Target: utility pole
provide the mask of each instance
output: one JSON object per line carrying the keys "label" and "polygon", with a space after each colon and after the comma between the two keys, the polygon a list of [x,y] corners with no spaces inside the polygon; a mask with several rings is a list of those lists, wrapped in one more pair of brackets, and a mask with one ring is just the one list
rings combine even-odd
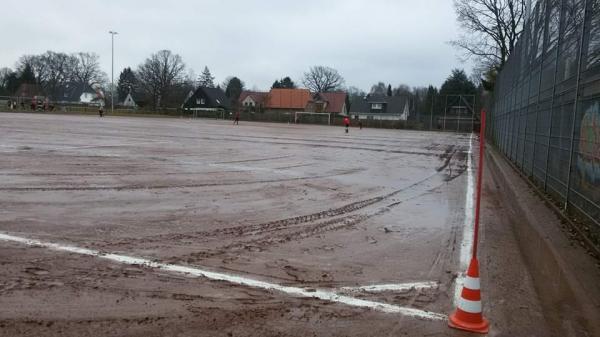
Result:
{"label": "utility pole", "polygon": [[434,99],[435,95],[432,91],[431,107],[430,112],[431,112],[430,115],[431,120],[430,123],[430,130],[434,129],[433,128],[433,119],[434,103]]}
{"label": "utility pole", "polygon": [[109,34],[111,34],[111,115],[114,115],[114,36],[118,34],[116,31],[109,31]]}

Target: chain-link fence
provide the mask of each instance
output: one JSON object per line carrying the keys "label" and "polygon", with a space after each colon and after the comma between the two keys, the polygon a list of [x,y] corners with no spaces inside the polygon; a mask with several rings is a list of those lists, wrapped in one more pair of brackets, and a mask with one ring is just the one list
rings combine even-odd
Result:
{"label": "chain-link fence", "polygon": [[600,0],[539,0],[534,8],[519,41],[497,79],[488,133],[499,149],[527,175],[546,192],[555,197],[565,209],[577,211],[595,225],[592,229],[600,230]]}

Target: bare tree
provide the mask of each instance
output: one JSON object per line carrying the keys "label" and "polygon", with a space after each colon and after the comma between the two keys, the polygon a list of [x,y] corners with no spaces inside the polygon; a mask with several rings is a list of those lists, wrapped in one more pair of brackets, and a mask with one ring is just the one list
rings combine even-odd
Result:
{"label": "bare tree", "polygon": [[16,66],[17,72],[22,72],[28,65],[32,70],[37,82],[37,84],[41,84],[42,80],[45,79],[47,72],[46,65],[43,61],[42,55],[25,55],[20,57],[18,61]]}
{"label": "bare tree", "polygon": [[398,86],[393,89],[393,92],[394,96],[408,96],[412,95],[412,93],[411,89],[408,85],[404,84],[399,84]]}
{"label": "bare tree", "polygon": [[371,87],[370,94],[373,95],[377,95],[382,96],[386,95],[387,86],[386,85],[384,82],[377,82],[379,83],[375,84]]}
{"label": "bare tree", "polygon": [[0,68],[0,87],[6,87],[6,86],[8,82],[9,76],[13,73],[12,69],[11,69],[7,67],[2,67],[4,68]]}
{"label": "bare tree", "polygon": [[99,58],[98,54],[92,53],[80,52],[74,55],[77,60],[77,64],[73,71],[74,81],[79,84],[88,85],[93,85],[97,84],[101,85],[107,83],[107,75],[100,69]]}
{"label": "bare tree", "polygon": [[514,48],[523,28],[526,12],[526,0],[455,0],[454,3],[459,23],[464,31],[459,40],[451,41],[451,44],[463,50],[466,59],[473,57],[479,62],[480,67],[501,69]]}
{"label": "bare tree", "polygon": [[20,73],[29,65],[34,74],[37,82],[50,97],[57,98],[61,91],[70,83],[74,81],[74,69],[76,69],[78,62],[77,58],[73,55],[59,52],[48,51],[40,55],[27,55],[20,58],[17,68]]}
{"label": "bare tree", "polygon": [[47,76],[42,84],[46,90],[47,93],[52,97],[57,98],[63,88],[64,88],[70,83],[74,82],[74,71],[76,68],[78,62],[76,57],[65,53],[49,51],[42,55],[42,62],[44,62],[47,70]]}
{"label": "bare tree", "polygon": [[329,67],[321,66],[315,66],[310,68],[309,72],[304,73],[303,84],[309,89],[314,92],[327,92],[337,90],[341,88],[344,82],[343,77],[334,69]]}
{"label": "bare tree", "polygon": [[161,50],[156,53],[151,55],[144,63],[139,66],[136,73],[141,87],[148,95],[152,102],[154,108],[161,107],[161,102],[165,102],[168,99],[169,91],[183,82],[185,66],[180,56],[171,52],[170,50]]}
{"label": "bare tree", "polygon": [[74,88],[83,85],[105,84],[107,80],[106,74],[101,70],[98,60],[98,54],[81,52],[73,54],[68,54],[60,52],[47,51],[46,53],[39,55],[25,55],[21,57],[17,63],[17,69],[19,73],[23,73],[27,69],[31,70],[38,85],[39,84],[46,94],[55,99],[59,99],[61,94]]}

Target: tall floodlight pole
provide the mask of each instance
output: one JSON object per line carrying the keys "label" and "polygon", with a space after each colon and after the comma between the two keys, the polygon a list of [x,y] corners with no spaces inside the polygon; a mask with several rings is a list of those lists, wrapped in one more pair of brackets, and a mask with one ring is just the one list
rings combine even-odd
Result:
{"label": "tall floodlight pole", "polygon": [[116,31],[109,31],[109,34],[111,34],[111,115],[115,114],[114,113],[114,36],[118,34]]}

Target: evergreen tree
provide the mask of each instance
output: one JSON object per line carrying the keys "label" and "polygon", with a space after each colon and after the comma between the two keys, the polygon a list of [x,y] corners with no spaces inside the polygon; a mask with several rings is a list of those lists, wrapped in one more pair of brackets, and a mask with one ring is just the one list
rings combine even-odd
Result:
{"label": "evergreen tree", "polygon": [[30,64],[26,64],[21,73],[19,77],[19,80],[22,85],[24,83],[29,84],[35,84],[36,82],[35,75],[32,68]]}
{"label": "evergreen tree", "polygon": [[242,92],[244,87],[244,83],[238,78],[236,77],[232,77],[228,82],[226,86],[225,94],[231,101],[233,103],[237,102]]}
{"label": "evergreen tree", "polygon": [[4,95],[9,96],[13,95],[20,85],[20,81],[19,77],[17,73],[8,68],[2,68],[0,71],[0,95]]}
{"label": "evergreen tree", "polygon": [[271,88],[275,89],[282,88],[290,89],[294,89],[297,87],[296,85],[289,76],[287,76],[283,78],[274,82]]}
{"label": "evergreen tree", "polygon": [[129,93],[136,93],[138,84],[135,74],[130,67],[126,67],[128,68],[124,68],[120,74],[117,87],[118,98],[119,102],[123,102]]}
{"label": "evergreen tree", "polygon": [[215,88],[214,79],[216,79],[212,76],[210,71],[206,65],[203,71],[200,75],[198,79],[198,86],[208,87],[211,88]]}
{"label": "evergreen tree", "polygon": [[387,96],[392,96],[392,89],[391,84],[388,84],[387,92]]}
{"label": "evergreen tree", "polygon": [[476,94],[477,90],[475,84],[470,80],[468,78],[464,70],[458,69],[454,69],[451,74],[442,85],[440,89],[440,95],[460,95],[458,94],[467,95],[472,95]]}
{"label": "evergreen tree", "polygon": [[290,77],[287,76],[283,78],[280,83],[281,83],[281,87],[284,88],[292,89],[296,88],[296,86],[294,82],[292,81]]}

